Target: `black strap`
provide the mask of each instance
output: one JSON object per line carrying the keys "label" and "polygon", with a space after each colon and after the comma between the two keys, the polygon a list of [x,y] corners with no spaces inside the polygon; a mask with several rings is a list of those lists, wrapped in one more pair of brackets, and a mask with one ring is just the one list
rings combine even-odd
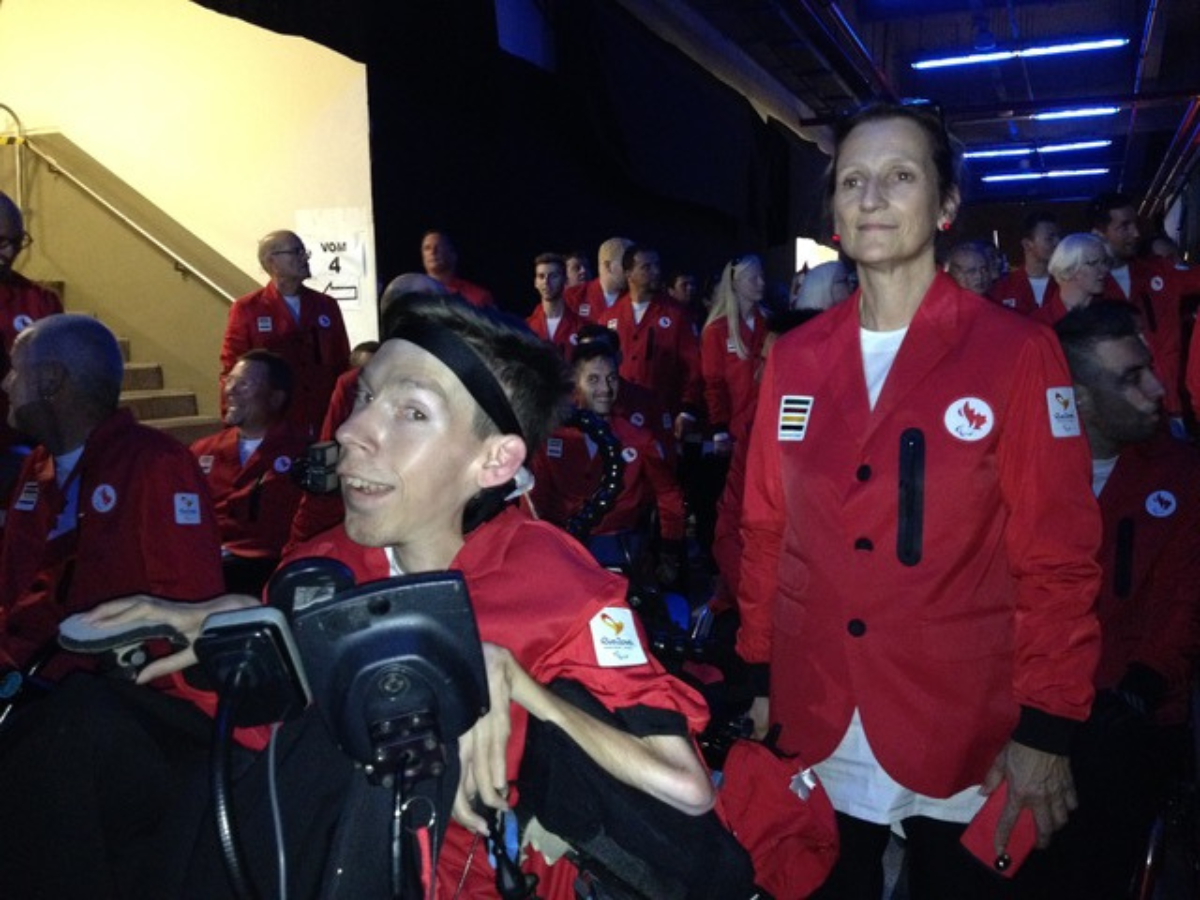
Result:
{"label": "black strap", "polygon": [[436,357],[453,371],[474,399],[503,434],[512,434],[524,439],[524,435],[505,393],[492,372],[477,353],[453,330],[428,321],[411,319],[393,331],[388,337],[406,340],[420,347]]}

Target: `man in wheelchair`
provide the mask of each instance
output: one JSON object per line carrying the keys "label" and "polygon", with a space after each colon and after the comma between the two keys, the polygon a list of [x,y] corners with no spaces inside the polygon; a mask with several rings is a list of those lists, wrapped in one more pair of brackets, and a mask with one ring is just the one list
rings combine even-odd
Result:
{"label": "man in wheelchair", "polygon": [[[591,414],[601,425],[589,428],[589,417],[555,431],[534,457],[535,486],[531,498],[540,517],[577,534],[600,564],[628,575],[636,583],[673,585],[679,578],[685,523],[683,493],[663,447],[649,429],[637,427],[616,411],[620,388],[616,350],[605,341],[580,342],[572,356],[575,407]],[[584,532],[575,524],[596,502],[597,491],[612,491]],[[620,462],[613,466],[613,453],[619,455]]]}
{"label": "man in wheelchair", "polygon": [[[444,297],[415,298],[385,326],[386,340],[362,374],[354,414],[337,432],[345,522],[300,548],[293,557],[329,557],[347,564],[358,582],[456,568],[467,582],[484,651],[490,707],[458,741],[461,773],[434,870],[424,870],[420,896],[478,898],[499,896],[486,845],[491,810],[521,809],[517,783],[537,780],[521,765],[528,732],[538,728],[574,747],[595,773],[645,802],[689,820],[713,819],[714,790],[692,740],[708,719],[700,695],[669,675],[646,650],[642,632],[625,599],[625,579],[600,567],[560,529],[533,520],[511,503],[525,461],[551,430],[566,387],[558,355],[515,320]],[[225,875],[205,778],[211,726],[196,706],[139,686],[169,673],[194,673],[192,647],[152,661],[132,685],[79,675],[15,717],[0,739],[0,803],[10,827],[0,859],[0,883],[5,898],[217,898],[235,895]],[[355,897],[353,872],[329,871],[336,859],[331,846],[348,816],[344,797],[363,772],[336,747],[312,707],[271,735],[241,730],[234,765],[234,802],[245,843],[250,881],[276,897],[285,879],[294,897]],[[259,599],[229,594],[190,606],[137,595],[102,604],[87,615],[89,626],[102,630],[162,622],[193,641],[210,613],[254,607]],[[542,876],[538,894],[547,900],[575,897],[575,870],[525,847],[522,866]],[[270,835],[282,821],[280,847]]]}

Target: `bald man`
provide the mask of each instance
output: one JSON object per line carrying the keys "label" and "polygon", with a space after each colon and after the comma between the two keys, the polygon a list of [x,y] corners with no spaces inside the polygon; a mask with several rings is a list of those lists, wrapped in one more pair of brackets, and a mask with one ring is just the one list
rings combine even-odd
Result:
{"label": "bald man", "polygon": [[[91,316],[63,314],[36,321],[23,330],[14,344],[11,369],[2,384],[10,403],[9,422],[39,443],[26,459],[13,493],[0,552],[0,666],[25,667],[56,639],[59,621],[110,598],[141,592],[164,593],[183,601],[206,599],[222,592],[219,536],[203,475],[185,445],[165,433],[137,423],[130,411],[118,408],[124,365],[115,336]],[[53,675],[80,664],[71,654],[59,654],[44,672]]]}
{"label": "bald man", "polygon": [[349,368],[350,345],[339,306],[333,298],[303,285],[311,276],[308,251],[300,237],[291,231],[279,230],[265,235],[258,244],[258,261],[270,280],[264,287],[238,299],[231,307],[220,357],[220,374],[223,381],[243,354],[255,348],[267,349],[284,358],[294,372],[296,388],[286,418],[303,437],[314,438],[318,433],[338,377]]}

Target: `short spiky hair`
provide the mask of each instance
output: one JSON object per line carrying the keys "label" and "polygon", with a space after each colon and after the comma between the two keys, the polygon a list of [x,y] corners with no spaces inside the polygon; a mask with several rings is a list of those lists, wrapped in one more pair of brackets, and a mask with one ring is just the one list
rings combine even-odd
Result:
{"label": "short spiky hair", "polygon": [[1140,334],[1141,326],[1134,307],[1123,301],[1096,299],[1086,306],[1076,307],[1056,323],[1054,327],[1068,364],[1074,383],[1084,385],[1094,384],[1100,372],[1095,359],[1096,346],[1106,341],[1135,337]]}
{"label": "short spiky hair", "polygon": [[[406,324],[416,321],[429,322],[452,331],[476,353],[495,377],[507,396],[531,455],[557,425],[569,399],[572,387],[562,360],[555,348],[535,335],[522,320],[498,310],[475,307],[456,297],[426,294],[409,296],[399,310],[386,322],[385,339],[402,334]],[[496,433],[497,426],[483,409],[479,408],[476,415],[476,430],[481,434]]]}

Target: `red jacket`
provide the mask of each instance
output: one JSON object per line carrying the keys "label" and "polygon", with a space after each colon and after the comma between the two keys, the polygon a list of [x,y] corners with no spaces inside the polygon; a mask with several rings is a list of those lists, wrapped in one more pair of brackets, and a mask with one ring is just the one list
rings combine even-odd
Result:
{"label": "red jacket", "polygon": [[239,455],[237,428],[226,428],[216,434],[197,440],[190,447],[206,477],[213,502],[223,548],[235,556],[254,558],[279,558],[287,541],[296,509],[303,493],[291,474],[292,462],[304,453],[308,442],[282,421],[272,428],[243,467]]}
{"label": "red jacket", "polygon": [[[619,416],[609,418],[609,425],[622,446],[623,486],[614,506],[592,530],[592,534],[609,534],[638,527],[644,520],[645,513],[653,506],[658,508],[661,536],[666,540],[682,540],[685,530],[683,494],[661,447],[649,431],[634,426]],[[535,478],[533,500],[540,518],[564,527],[571,517],[579,512],[598,487],[603,473],[603,458],[599,452],[590,457],[583,433],[574,428],[559,428],[535,455],[532,468]]]}
{"label": "red jacket", "polygon": [[488,289],[457,276],[451,276],[445,279],[438,279],[449,292],[459,295],[469,303],[477,307],[495,307],[494,297]]}
{"label": "red jacket", "polygon": [[[283,553],[287,556],[295,546],[340,523],[345,515],[340,490],[325,494],[303,493],[293,519],[289,538]],[[318,437],[319,442],[333,441],[340,425],[349,418],[353,411],[361,369],[353,368],[344,373],[338,379]]]}
{"label": "red jacket", "polygon": [[569,363],[577,343],[577,336],[580,329],[585,323],[571,308],[564,303],[562,309],[562,316],[552,339],[549,335],[545,311],[543,305],[539,302],[525,321],[533,332],[543,339],[552,343],[559,351],[561,356]]}
{"label": "red jacket", "polygon": [[649,303],[640,323],[635,320],[631,296],[625,293],[612,309],[605,324],[617,331],[622,355],[620,374],[623,378],[651,389],[657,394],[664,407],[673,417],[686,409],[697,412],[703,409],[703,386],[699,357],[699,343],[687,310],[666,295],[656,295]]}
{"label": "red jacket", "polygon": [[[31,281],[18,273],[10,271],[7,277],[0,279],[0,337],[3,341],[5,357],[0,377],[7,373],[9,367],[8,358],[17,334],[34,321],[50,315],[64,312],[58,294]],[[0,390],[0,452],[19,439],[16,431],[9,426],[7,420],[9,402],[7,393]]]}
{"label": "red jacket", "polygon": [[704,387],[704,397],[710,426],[714,432],[726,431],[736,440],[744,440],[748,435],[758,391],[758,383],[754,375],[761,365],[762,349],[768,330],[765,318],[757,308],[754,313],[755,326],[752,330],[740,321],[740,334],[746,358],[742,359],[738,354],[729,333],[728,319],[719,318],[705,326],[701,334],[700,356]]}
{"label": "red jacket", "polygon": [[1193,326],[1189,347],[1186,368],[1185,384],[1196,419],[1200,422],[1200,327]]}
{"label": "red jacket", "polygon": [[186,447],[165,433],[136,423],[129,411],[119,410],[90,434],[72,477],[79,480],[78,512],[72,528],[54,540],[48,537],[62,509],[63,495],[54,478],[54,461],[44,447],[38,446],[25,461],[9,506],[0,567],[0,654],[20,666],[57,635],[58,623],[68,615],[89,609],[105,600],[141,592],[177,600],[204,600],[223,592],[219,535],[204,479]]}
{"label": "red jacket", "polygon": [[[647,650],[645,663],[623,667],[604,666],[597,657],[591,624],[610,610],[626,610],[626,580],[599,567],[579,544],[550,524],[533,520],[518,510],[510,509],[472,532],[450,566],[464,573],[482,640],[508,648],[536,681],[546,684],[559,677],[577,680],[611,710],[640,706],[681,713],[693,735],[703,728],[709,716],[703,698],[668,674]],[[438,868],[438,898],[495,898],[494,872],[487,861],[487,854],[476,849],[462,895],[455,894],[475,841],[457,822],[448,825]],[[341,559],[354,570],[358,582],[389,577],[388,563],[383,549],[362,547],[351,542],[339,526],[297,550],[296,557],[314,555]],[[529,714],[513,705],[507,764],[510,775],[515,778],[523,750]],[[563,881],[543,879],[538,893],[550,900],[564,900],[575,896],[568,878],[561,891],[551,888]],[[636,616],[632,620],[643,648],[649,647]]]}
{"label": "red jacket", "polygon": [[939,272],[915,315],[874,410],[870,410],[863,372],[857,296],[778,339],[767,359],[750,443],[743,506],[739,652],[748,662],[771,662],[771,715],[783,725],[781,747],[814,763],[829,757],[844,734],[856,706],[879,764],[900,784],[924,794],[941,798],[979,782],[1011,735],[1039,748],[1065,753],[1073,721],[1087,717],[1100,638],[1093,607],[1099,584],[1100,517],[1090,486],[1090,456],[1073,407],[1070,377],[1053,333],[961,290],[949,276]]}
{"label": "red jacket", "polygon": [[1016,268],[1003,276],[993,284],[986,294],[987,298],[1001,305],[1020,313],[1028,315],[1049,304],[1050,300],[1058,295],[1058,285],[1053,277],[1049,277],[1041,307],[1037,303],[1027,272],[1022,268]]}
{"label": "red jacket", "polygon": [[1096,674],[1096,688],[1114,688],[1128,672],[1131,663],[1146,666],[1162,678],[1165,694],[1156,719],[1164,725],[1186,722],[1191,681],[1200,647],[1200,453],[1165,434],[1154,441],[1124,450],[1098,499],[1105,529],[1099,558],[1105,571],[1097,608],[1103,637],[1101,657]]}
{"label": "red jacket", "polygon": [[293,318],[291,311],[273,283],[268,283],[264,288],[240,298],[231,306],[220,359],[222,377],[230,371],[241,356],[250,349],[265,348],[282,356],[293,367],[294,387],[286,418],[303,436],[310,437],[316,434],[325,415],[337,378],[348,368],[350,347],[340,309],[334,299],[304,286],[300,288],[301,303],[299,321]]}
{"label": "red jacket", "polygon": [[599,279],[593,279],[581,285],[568,286],[564,291],[564,301],[583,321],[602,324],[606,324],[616,306],[616,301],[610,306],[607,301]]}
{"label": "red jacket", "polygon": [[1111,299],[1128,300],[1137,308],[1143,319],[1146,338],[1152,352],[1156,369],[1165,389],[1164,408],[1170,416],[1182,415],[1181,388],[1183,381],[1182,361],[1183,355],[1181,309],[1182,295],[1200,290],[1200,270],[1178,269],[1165,259],[1135,258],[1128,265],[1130,277],[1130,294],[1126,295],[1111,274],[1107,277],[1104,296]]}
{"label": "red jacket", "polygon": [[63,311],[61,300],[54,292],[35,283],[16,272],[10,272],[7,277],[0,279],[0,334],[3,338],[5,352],[10,352],[17,334],[34,321]]}

